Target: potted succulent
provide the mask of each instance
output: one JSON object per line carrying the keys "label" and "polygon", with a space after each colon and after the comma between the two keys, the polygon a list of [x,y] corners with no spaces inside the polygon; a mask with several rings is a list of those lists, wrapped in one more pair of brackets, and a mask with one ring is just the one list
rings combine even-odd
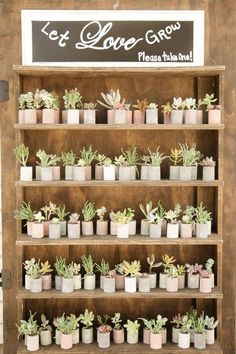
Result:
{"label": "potted succulent", "polygon": [[136,260],[134,261],[129,262],[125,260],[123,262],[123,270],[125,277],[125,292],[131,293],[135,293],[137,288],[137,276],[140,275],[141,265],[139,259],[137,262]]}
{"label": "potted succulent", "polygon": [[96,270],[96,271],[100,272],[100,288],[103,289],[104,287],[104,282],[105,276],[109,273],[110,267],[108,262],[106,262],[102,257],[101,263],[100,265],[96,263],[95,262]]}
{"label": "potted succulent", "polygon": [[156,288],[157,282],[157,273],[152,271],[154,270],[152,269],[160,267],[162,264],[162,262],[156,263],[155,262],[155,256],[154,254],[150,254],[152,255],[147,257],[147,262],[149,266],[149,271],[148,275],[150,279],[150,287],[151,289]]}
{"label": "potted succulent", "polygon": [[197,310],[192,307],[191,307],[189,311],[186,312],[186,314],[189,320],[191,320],[190,335],[190,343],[194,343],[194,326],[198,316],[198,314]]}
{"label": "potted succulent", "polygon": [[169,160],[175,165],[171,165],[170,168],[169,176],[170,174],[170,180],[179,180],[179,173],[180,167],[178,164],[181,162],[182,158],[182,150],[180,149],[174,148],[176,149],[171,149],[171,154],[170,152]]}
{"label": "potted succulent", "polygon": [[175,96],[173,99],[171,114],[171,124],[183,124],[183,118],[184,112],[183,110],[184,106],[184,102],[183,102],[181,97],[176,98]]}
{"label": "potted succulent", "polygon": [[55,268],[57,274],[55,276],[55,289],[58,290],[62,291],[62,278],[64,274],[64,270],[66,265],[66,259],[61,257],[57,257],[56,255],[56,260],[54,264],[54,268]]}
{"label": "potted succulent", "polygon": [[126,115],[126,109],[129,108],[125,104],[125,99],[122,100],[119,90],[118,88],[115,92],[115,90],[111,89],[106,95],[102,91],[101,94],[102,98],[104,99],[105,103],[98,100],[97,101],[99,104],[108,109],[107,114],[107,120],[108,124],[124,124],[127,122]]}
{"label": "potted succulent", "polygon": [[110,224],[110,235],[112,235],[116,236],[117,234],[117,224],[115,220],[115,214],[112,210],[109,214]]}
{"label": "potted succulent", "polygon": [[[58,164],[61,160],[61,158],[56,155],[52,155],[52,169],[53,181],[59,181],[61,178],[61,168]],[[41,174],[41,170],[40,168],[40,172]]]}
{"label": "potted succulent", "polygon": [[97,151],[93,151],[92,149],[92,145],[88,145],[90,146],[88,148],[84,147],[82,149],[80,152],[81,159],[84,161],[85,165],[85,180],[91,180],[92,178],[92,169],[91,165],[93,161],[96,157]]}
{"label": "potted succulent", "polygon": [[133,145],[126,150],[121,149],[122,153],[126,160],[130,168],[130,180],[136,180],[136,172],[138,172],[137,167],[138,163],[140,159],[139,155],[137,151],[138,147]]}
{"label": "potted succulent", "polygon": [[139,204],[140,209],[145,217],[145,219],[142,219],[141,222],[141,235],[149,235],[150,231],[150,223],[148,218],[151,213],[151,215],[153,214],[157,211],[157,207],[153,209],[152,202],[151,200],[149,203],[148,202],[144,208],[144,206],[143,204]]}
{"label": "potted succulent", "polygon": [[160,316],[162,315],[157,315],[156,321],[155,319],[148,321],[148,327],[150,330],[150,348],[153,349],[160,349],[162,348],[163,340],[163,335],[162,335],[164,327],[167,321],[167,318]]}
{"label": "potted succulent", "polygon": [[158,147],[155,152],[151,152],[149,148],[148,149],[150,157],[149,174],[149,180],[156,181],[161,179],[161,165],[163,161],[163,160],[167,158],[167,156],[164,156],[164,153],[160,153],[159,150],[160,147]]}
{"label": "potted succulent", "polygon": [[157,211],[153,214],[154,213],[149,213],[149,215],[147,216],[149,223],[150,221],[150,225],[149,234],[150,238],[161,238],[161,234],[162,226],[163,219],[158,215],[158,211]]}
{"label": "potted succulent", "polygon": [[166,269],[167,278],[166,281],[166,290],[169,292],[178,292],[178,271],[176,266],[172,264]]}
{"label": "potted succulent", "polygon": [[80,158],[77,162],[78,163],[74,165],[73,170],[73,180],[76,181],[85,181],[85,162],[84,160]]}
{"label": "potted succulent", "polygon": [[206,94],[202,101],[202,104],[206,106],[206,110],[208,113],[208,124],[220,124],[221,122],[221,113],[222,107],[218,105],[213,105],[213,103],[217,101],[217,98],[214,98],[214,93],[210,94]]}
{"label": "potted succulent", "polygon": [[126,324],[124,324],[125,329],[126,327],[127,333],[127,343],[132,344],[137,344],[138,342],[139,329],[140,325],[137,320],[133,321],[132,321],[128,319]]}
{"label": "potted succulent", "polygon": [[178,315],[174,316],[171,322],[173,324],[172,329],[172,342],[174,343],[178,343],[178,340],[179,334],[181,331],[181,325],[183,318],[179,312]]}
{"label": "potted succulent", "polygon": [[91,102],[87,103],[84,103],[83,106],[83,123],[86,124],[96,124],[96,105],[98,104]]}
{"label": "potted succulent", "polygon": [[27,261],[23,262],[25,273],[25,288],[26,290],[30,290],[30,284],[31,278],[30,276],[31,272],[31,268],[35,263],[36,262],[35,258],[31,258],[30,260],[25,260]]}
{"label": "potted succulent", "polygon": [[33,169],[33,167],[31,166],[26,166],[29,156],[29,148],[24,145],[25,144],[20,144],[19,146],[14,149],[13,150],[14,153],[21,166],[20,169],[20,181],[32,181]]}
{"label": "potted succulent", "polygon": [[43,150],[38,150],[36,154],[40,161],[36,161],[36,162],[40,167],[40,177],[41,181],[53,181],[53,166],[55,162],[56,159],[58,159],[56,155],[48,154]]}
{"label": "potted succulent", "polygon": [[206,347],[206,331],[205,326],[206,326],[205,322],[204,313],[201,314],[201,315],[197,317],[196,321],[194,323],[194,348],[197,349],[205,349]]}
{"label": "potted succulent", "polygon": [[44,108],[44,104],[45,98],[49,95],[50,95],[48,91],[44,89],[41,89],[41,90],[37,88],[34,95],[34,99],[36,110],[36,115],[37,123],[42,123],[42,109]]}
{"label": "potted succulent", "polygon": [[212,270],[212,268],[215,262],[212,258],[210,258],[206,261],[205,265],[205,269],[210,273],[211,277],[211,287],[214,288],[214,274]]}
{"label": "potted succulent", "polygon": [[44,233],[44,226],[43,222],[45,219],[45,217],[43,216],[41,211],[37,212],[39,213],[34,213],[34,217],[32,225],[32,237],[35,238],[43,238],[45,234]]}
{"label": "potted succulent", "polygon": [[61,226],[59,218],[54,217],[50,222],[49,227],[49,239],[59,239],[61,236]]}
{"label": "potted succulent", "polygon": [[203,103],[202,99],[200,98],[199,98],[196,105],[196,112],[197,120],[197,124],[203,124],[203,111],[201,107],[202,107]]}
{"label": "potted succulent", "polygon": [[104,281],[104,285],[103,289],[105,293],[114,293],[115,291],[115,274],[114,270],[110,271],[109,270],[108,274],[105,275]]}
{"label": "potted succulent", "polygon": [[103,171],[104,161],[108,158],[103,154],[97,154],[95,158],[95,159],[97,162],[95,166],[95,180],[103,180],[104,178]]}
{"label": "potted succulent", "polygon": [[84,278],[84,289],[87,290],[94,290],[96,286],[96,282],[95,284],[96,278],[94,272],[94,267],[95,265],[91,256],[90,254],[87,258],[84,254],[81,258],[82,260],[82,265],[84,269],[85,273]]}
{"label": "potted succulent", "polygon": [[118,176],[118,180],[121,181],[130,181],[131,179],[131,169],[128,162],[123,154],[118,156],[119,157],[115,156],[115,161],[114,161],[116,168]]}
{"label": "potted succulent", "polygon": [[101,348],[109,348],[110,346],[110,334],[112,330],[112,327],[109,325],[105,324],[101,324],[97,329],[99,334],[98,339],[98,347]]}
{"label": "potted succulent", "polygon": [[158,104],[154,103],[150,103],[147,108],[146,111],[146,124],[158,124]]}
{"label": "potted succulent", "polygon": [[29,312],[29,316],[28,320],[20,320],[20,324],[16,325],[18,329],[18,338],[24,335],[26,339],[27,350],[30,351],[35,351],[39,350],[39,327],[36,320],[34,318],[36,314],[37,313],[32,314],[31,309]]}
{"label": "potted succulent", "polygon": [[193,222],[195,214],[195,208],[192,206],[186,206],[185,210],[183,211],[183,215],[181,220],[180,229],[180,237],[183,238],[190,238],[192,237],[193,227],[194,226]]}
{"label": "potted succulent", "polygon": [[46,205],[40,209],[43,213],[45,217],[45,220],[43,221],[44,227],[44,235],[47,236],[49,235],[49,225],[51,221],[51,216],[56,214],[57,208],[56,204],[55,204],[50,201],[49,204],[50,205]]}
{"label": "potted succulent", "polygon": [[[108,326],[108,321],[110,320],[110,316],[107,314],[103,314],[105,315],[97,315],[97,320],[99,325],[102,326]],[[97,329],[97,343],[99,342],[100,338],[100,331],[98,330],[98,326]]]}
{"label": "potted succulent", "polygon": [[200,278],[200,282],[199,291],[203,293],[210,293],[212,291],[211,280],[211,274],[208,270],[204,269],[200,269],[199,272]]}
{"label": "potted succulent", "polygon": [[80,273],[81,265],[74,262],[73,263],[74,272],[73,279],[73,288],[74,290],[78,290],[81,289],[82,285],[81,284],[81,275]]}
{"label": "potted succulent", "polygon": [[56,209],[56,215],[60,222],[60,226],[61,236],[65,236],[67,232],[67,223],[65,219],[68,214],[69,216],[69,212],[66,212],[66,208],[65,205],[59,205]]}
{"label": "potted succulent", "polygon": [[164,272],[161,272],[159,275],[159,288],[165,289],[166,288],[167,276],[167,271],[170,266],[176,261],[174,257],[166,254],[163,256],[162,257],[162,262],[158,264],[158,266],[162,265],[164,269]]}
{"label": "potted succulent", "polygon": [[205,316],[205,320],[206,334],[206,343],[207,345],[211,345],[214,344],[215,340],[215,329],[217,326],[219,321],[215,321],[214,317],[211,317]]}
{"label": "potted succulent", "polygon": [[52,281],[52,277],[51,272],[53,272],[53,268],[52,270],[51,266],[47,260],[45,263],[41,263],[41,268],[40,273],[41,271],[42,285],[42,290],[50,290],[51,288]]}
{"label": "potted succulent", "polygon": [[157,211],[156,213],[160,220],[162,220],[161,229],[161,235],[166,235],[167,231],[167,220],[165,219],[165,215],[166,211],[162,204],[160,200],[159,200],[157,204]]}
{"label": "potted succulent", "polygon": [[79,221],[80,214],[76,213],[73,213],[69,215],[69,220],[67,225],[68,233],[68,238],[71,239],[75,239],[80,238],[80,219]]}
{"label": "potted succulent", "polygon": [[195,109],[196,107],[196,99],[192,98],[186,98],[183,103],[185,109],[184,112],[184,123],[187,124],[197,124],[197,113]]}
{"label": "potted succulent", "polygon": [[117,211],[115,214],[113,211],[113,214],[115,221],[117,225],[117,238],[128,238],[129,236],[129,229],[130,213],[127,212],[127,209],[122,210],[124,211]]}
{"label": "potted succulent", "polygon": [[71,149],[71,152],[61,152],[61,159],[63,163],[63,166],[65,166],[65,180],[73,180],[73,170],[76,160],[76,155]]}
{"label": "potted succulent", "polygon": [[82,212],[84,219],[82,222],[82,234],[85,236],[93,235],[94,233],[93,220],[96,215],[96,212],[95,203],[93,202],[86,201],[82,210]]}
{"label": "potted succulent", "polygon": [[179,144],[182,152],[182,156],[183,166],[180,166],[179,175],[180,180],[197,180],[197,166],[203,155],[199,152],[201,151],[196,150],[196,144],[192,144],[190,148],[187,143],[183,144]]}
{"label": "potted succulent", "polygon": [[129,236],[137,234],[136,233],[136,220],[134,220],[135,212],[136,211],[130,208],[127,208],[127,215],[129,219]]}
{"label": "potted succulent", "polygon": [[150,160],[150,156],[148,155],[143,155],[141,158],[142,161],[141,166],[141,177],[140,175],[141,180],[148,180],[149,178],[149,174]]}
{"label": "potted succulent", "polygon": [[141,273],[138,279],[138,290],[139,292],[144,293],[150,292],[150,286],[151,281],[148,273]]}
{"label": "potted succulent", "polygon": [[38,108],[34,98],[34,94],[33,93],[29,91],[29,92],[21,94],[18,99],[19,105],[19,123],[30,124],[36,124],[37,122],[37,117],[36,108]]}
{"label": "potted succulent", "polygon": [[143,330],[143,343],[147,345],[150,345],[150,324],[148,319],[142,318],[138,318],[138,319],[142,320],[144,325]]}
{"label": "potted succulent", "polygon": [[81,102],[82,97],[80,93],[77,88],[76,88],[69,90],[65,90],[65,93],[63,97],[62,97],[64,101],[64,105],[66,110],[67,122],[67,124],[79,124],[80,122],[79,117],[80,113],[80,109],[82,106],[82,100]]}
{"label": "potted succulent", "polygon": [[52,328],[49,324],[49,320],[47,320],[45,315],[43,313],[41,316],[41,325],[39,330],[40,338],[40,344],[43,346],[51,345],[52,343]]}
{"label": "potted succulent", "polygon": [[202,201],[200,204],[200,205],[195,208],[195,213],[196,231],[196,237],[199,238],[208,238],[208,237],[210,234],[211,233],[209,229],[209,221],[211,221],[211,212],[208,212],[203,205]]}
{"label": "potted succulent", "polygon": [[182,319],[180,323],[181,329],[178,336],[178,346],[183,349],[186,349],[190,347],[190,330],[192,325],[192,321],[186,314]]}
{"label": "potted succulent", "polygon": [[124,268],[123,263],[122,263],[115,265],[115,272],[116,270],[115,279],[115,288],[118,290],[124,290],[125,285],[125,281]]}
{"label": "potted succulent", "polygon": [[185,266],[187,270],[187,287],[192,289],[196,289],[199,288],[199,272],[202,268],[202,265],[200,265],[197,263],[194,264],[196,265],[191,265],[187,263]]}
{"label": "potted succulent", "polygon": [[74,274],[74,266],[73,262],[72,262],[67,265],[65,264],[62,270],[62,275],[63,273],[62,280],[62,285],[61,289],[62,293],[72,293],[74,290],[74,280],[73,282]]}
{"label": "potted succulent", "polygon": [[149,105],[149,104],[146,98],[145,98],[142,100],[137,99],[137,104],[131,106],[135,109],[133,113],[133,120],[134,124],[145,124],[145,112]]}
{"label": "potted succulent", "polygon": [[179,225],[178,220],[177,220],[180,214],[181,210],[181,208],[179,204],[176,204],[174,210],[170,210],[166,212],[165,213],[165,218],[167,221],[167,238],[178,238],[179,234]]}
{"label": "potted succulent", "polygon": [[162,110],[163,116],[163,123],[166,124],[170,124],[171,122],[171,115],[172,107],[170,103],[170,102],[165,103],[167,104],[160,106],[164,109]]}
{"label": "potted succulent", "polygon": [[47,91],[47,95],[44,95],[43,100],[43,104],[42,123],[45,124],[58,124],[59,122],[59,111],[58,106],[59,104],[57,95],[53,92],[49,93]]}
{"label": "potted succulent", "polygon": [[27,226],[27,235],[30,236],[32,235],[32,226],[34,219],[34,213],[31,208],[30,203],[30,202],[27,203],[23,201],[21,206],[20,208],[15,210],[14,213],[14,218],[20,220],[26,220],[26,224],[23,226]]}
{"label": "potted succulent", "polygon": [[79,315],[79,321],[84,325],[82,328],[82,343],[87,344],[91,344],[93,341],[93,327],[94,315],[92,311],[89,312],[87,308],[84,313]]}
{"label": "potted succulent", "polygon": [[113,325],[114,325],[112,330],[113,332],[113,343],[116,344],[120,344],[124,343],[124,329],[122,325],[121,314],[119,313],[114,313],[114,316],[110,318]]}
{"label": "potted succulent", "polygon": [[186,272],[185,265],[177,265],[178,279],[178,289],[181,290],[179,289],[184,289],[185,287],[185,274]]}
{"label": "potted succulent", "polygon": [[40,260],[37,261],[39,262],[36,262],[32,263],[28,273],[29,273],[30,277],[30,292],[37,293],[42,292],[42,276],[41,271]]}
{"label": "potted succulent", "polygon": [[54,320],[54,324],[59,332],[60,332],[60,341],[61,349],[71,349],[73,345],[73,332],[75,328],[74,320],[75,319],[70,316],[65,316],[64,312],[63,315]]}
{"label": "potted succulent", "polygon": [[203,165],[203,181],[214,181],[215,179],[215,169],[216,163],[213,159],[212,157],[207,157],[201,161],[200,164],[202,167]]}
{"label": "potted succulent", "polygon": [[115,179],[115,166],[110,158],[106,158],[103,162],[103,180],[106,181],[114,181]]}

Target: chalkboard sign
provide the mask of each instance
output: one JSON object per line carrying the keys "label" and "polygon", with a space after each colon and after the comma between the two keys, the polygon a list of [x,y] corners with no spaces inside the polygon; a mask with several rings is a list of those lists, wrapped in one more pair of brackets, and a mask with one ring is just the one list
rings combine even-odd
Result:
{"label": "chalkboard sign", "polygon": [[81,11],[23,10],[21,15],[22,21],[22,51],[23,65],[85,66],[125,66],[129,67],[144,66],[199,66],[204,65],[204,11]]}

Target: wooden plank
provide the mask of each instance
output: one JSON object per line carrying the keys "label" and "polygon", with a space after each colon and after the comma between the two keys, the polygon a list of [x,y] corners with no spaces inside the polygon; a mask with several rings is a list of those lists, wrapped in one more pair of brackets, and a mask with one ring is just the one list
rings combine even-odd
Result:
{"label": "wooden plank", "polygon": [[16,243],[18,246],[33,245],[44,245],[48,246],[61,245],[105,245],[109,244],[126,245],[130,245],[134,244],[139,245],[199,245],[211,245],[222,244],[223,241],[219,234],[213,234],[206,239],[198,239],[194,237],[187,239],[183,238],[173,239],[163,237],[159,239],[153,239],[146,236],[139,235],[131,236],[127,239],[120,239],[115,236],[107,235],[109,236],[82,236],[78,239],[69,239],[66,237],[62,237],[57,240],[50,239],[45,237],[40,239],[33,238],[23,234],[17,238]]}
{"label": "wooden plank", "polygon": [[94,299],[99,298],[106,298],[110,299],[115,298],[136,299],[140,298],[144,299],[149,298],[168,298],[170,299],[185,298],[218,299],[224,297],[221,291],[218,287],[213,288],[211,293],[202,293],[198,290],[192,289],[184,289],[174,293],[168,292],[162,289],[157,288],[155,289],[151,289],[151,292],[147,293],[142,293],[138,292],[134,293],[129,293],[119,290],[113,293],[105,293],[100,289],[96,289],[92,291],[84,290],[77,290],[71,293],[64,293],[57,291],[53,289],[41,292],[42,293],[32,293],[28,291],[23,288],[18,290],[16,295],[17,299],[53,299],[58,298],[62,299],[79,298],[90,298]]}
{"label": "wooden plank", "polygon": [[[87,353],[94,354],[98,353],[119,354],[138,353],[143,354],[144,352],[148,354],[153,353],[153,349],[146,345],[141,343],[131,345],[126,343],[119,345],[111,344],[111,347],[104,349],[99,349],[96,343],[90,344],[88,345],[80,343],[80,344],[73,346],[74,347],[66,352],[74,354],[83,353]],[[168,344],[163,345],[162,349],[158,349],[158,353],[172,354],[175,353],[196,354],[199,353],[199,350],[193,348],[185,349],[184,350],[180,348],[175,344],[171,343],[166,343]],[[55,354],[64,353],[65,351],[59,348],[61,347],[55,344],[45,347],[40,347],[38,353],[47,354]],[[211,354],[215,353],[219,354],[223,353],[219,343],[216,342],[215,344],[207,346],[207,349],[204,350],[204,354]],[[17,354],[28,354],[26,347],[22,342],[18,349]]]}

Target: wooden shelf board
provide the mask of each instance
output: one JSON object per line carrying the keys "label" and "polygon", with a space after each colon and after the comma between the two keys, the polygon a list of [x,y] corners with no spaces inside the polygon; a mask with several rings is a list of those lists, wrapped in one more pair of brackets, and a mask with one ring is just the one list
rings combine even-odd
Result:
{"label": "wooden shelf board", "polygon": [[177,75],[182,77],[185,76],[202,76],[217,75],[221,72],[225,70],[225,66],[211,66],[189,67],[179,67],[175,68],[171,67],[159,68],[149,67],[151,68],[137,67],[125,67],[121,68],[115,67],[108,67],[110,68],[102,67],[98,68],[92,67],[85,67],[81,68],[77,67],[69,67],[33,66],[13,65],[13,70],[20,75],[42,77],[47,76],[58,75],[80,77],[96,77],[100,76],[102,77],[106,76],[115,77],[122,75],[123,76],[132,76],[132,78],[135,73],[135,77],[143,77],[148,74],[162,76],[166,76]]}
{"label": "wooden shelf board", "polygon": [[211,293],[202,293],[198,290],[192,289],[184,289],[174,293],[168,292],[163,289],[157,288],[148,293],[142,293],[138,292],[134,293],[128,293],[120,290],[113,293],[104,293],[101,289],[97,288],[91,291],[82,289],[81,290],[77,290],[69,294],[53,289],[41,292],[42,293],[33,293],[23,288],[17,291],[16,299],[72,299],[76,298],[81,299],[102,299],[107,298],[112,299],[145,299],[149,298],[153,299],[166,298],[174,299],[178,298],[183,299],[187,298],[210,299],[219,299],[223,298],[223,294],[218,287],[213,288]]}
{"label": "wooden shelf board", "polygon": [[110,235],[104,236],[100,236],[96,235],[92,236],[82,236],[78,239],[70,239],[67,237],[63,237],[59,239],[50,239],[46,237],[40,239],[34,238],[25,234],[23,234],[16,238],[16,244],[20,246],[41,245],[50,246],[69,245],[117,245],[121,246],[122,245],[215,245],[223,243],[223,239],[217,234],[213,234],[206,239],[198,239],[194,237],[187,239],[183,238],[173,239],[163,237],[159,239],[153,239],[147,236],[139,235],[131,236],[127,239],[120,239],[115,236]]}
{"label": "wooden shelf board", "polygon": [[[110,347],[106,349],[102,349],[98,348],[97,343],[85,344],[80,343],[73,346],[73,348],[69,350],[62,350],[59,345],[53,344],[49,346],[40,347],[39,351],[36,353],[50,354],[69,353],[73,354],[84,353],[94,354],[98,353],[119,354],[135,353],[144,354],[142,353],[150,354],[154,352],[149,346],[142,343],[134,344],[130,344],[126,343],[117,345],[112,343]],[[181,354],[179,353],[192,354],[199,354],[199,350],[192,347],[188,349],[182,349],[177,346],[177,344],[172,343],[168,343],[156,352],[161,353],[169,354],[174,353]],[[206,349],[201,351],[201,353],[208,354],[222,354],[223,352],[218,341],[212,345],[208,345]],[[17,350],[17,354],[29,354],[25,346],[22,342]]]}
{"label": "wooden shelf board", "polygon": [[158,181],[145,181],[141,180],[129,181],[103,181],[99,180],[81,181],[70,181],[66,180],[54,181],[38,181],[34,180],[29,182],[20,181],[16,181],[15,184],[16,187],[217,187],[223,185],[223,181],[218,180],[212,181],[204,181],[200,180],[192,181],[176,181],[164,179]]}
{"label": "wooden shelf board", "polygon": [[144,124],[138,125],[134,124],[130,125],[112,125],[104,124],[86,125],[80,124],[82,125],[70,124],[72,125],[66,124],[14,124],[14,129],[25,130],[36,130],[34,131],[43,130],[76,130],[80,131],[93,130],[95,131],[100,130],[104,131],[129,130],[153,130],[157,131],[170,130],[181,130],[179,131],[188,130],[221,130],[225,128],[225,124],[212,125],[206,124],[190,125],[182,124],[184,125],[168,124],[164,124],[152,125]]}

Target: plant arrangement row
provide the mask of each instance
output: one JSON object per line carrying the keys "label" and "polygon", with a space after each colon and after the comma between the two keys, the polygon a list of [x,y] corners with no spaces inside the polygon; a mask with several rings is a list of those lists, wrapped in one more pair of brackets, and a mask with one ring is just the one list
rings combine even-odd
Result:
{"label": "plant arrangement row", "polygon": [[[159,288],[164,289],[168,292],[176,292],[187,287],[191,289],[198,289],[202,293],[210,293],[214,285],[214,274],[212,269],[214,264],[214,260],[209,258],[204,265],[195,264],[175,265],[176,260],[173,256],[163,255],[161,262],[156,262],[154,253],[146,259],[150,270],[146,273],[141,271],[141,264],[139,260],[129,261],[124,260],[120,263],[116,265],[114,269],[110,269],[109,262],[102,259],[100,264],[95,263],[91,255],[81,257],[82,266],[84,275],[82,279],[80,272],[81,268],[80,263],[71,262],[67,263],[65,258],[57,257],[54,266],[56,272],[55,277],[55,289],[67,293],[72,293],[73,291],[82,289],[82,281],[84,290],[96,290],[96,277],[95,272],[100,273],[99,284],[100,289],[107,293],[113,293],[118,290],[123,290],[128,293],[134,293],[138,291],[141,293],[148,293],[153,289],[157,288],[157,273],[153,270],[162,266],[162,270],[159,274]],[[45,263],[33,258],[23,263],[25,271],[25,289],[35,293],[41,292],[44,290],[50,290],[52,287],[52,275],[53,269],[47,260]],[[187,273],[187,283],[185,276]]]}
{"label": "plant arrangement row", "polygon": [[[153,102],[149,103],[146,98],[141,100],[137,99],[137,103],[132,105],[128,103],[125,103],[126,99],[121,97],[119,89],[115,90],[111,89],[107,94],[101,92],[103,101],[84,103],[82,101],[82,97],[78,89],[76,88],[70,90],[66,90],[62,98],[64,102],[64,110],[62,110],[62,123],[67,124],[96,124],[96,119],[97,103],[106,108],[107,110],[107,124],[158,124],[158,104]],[[213,94],[206,94],[204,98],[197,101],[195,98],[187,98],[183,100],[181,97],[173,97],[173,103],[167,102],[167,104],[161,106],[165,124],[203,124],[203,110],[207,111],[209,124],[221,124],[221,113],[222,107],[214,104],[217,100]],[[19,96],[19,123],[32,124],[40,123],[49,124],[59,123],[59,100],[55,92],[49,92],[44,89],[41,90],[37,89],[35,93],[30,92],[24,93]],[[131,107],[134,109],[132,112]]]}
{"label": "plant arrangement row", "polygon": [[[105,205],[97,209],[94,202],[86,201],[82,209],[83,220],[80,222],[80,214],[76,212],[72,213],[66,210],[65,205],[57,205],[51,202],[43,207],[38,211],[33,211],[29,202],[23,202],[20,208],[14,211],[14,218],[21,220],[26,221],[27,231],[27,235],[37,238],[42,238],[49,235],[49,239],[59,239],[60,237],[68,235],[68,238],[73,239],[80,238],[82,228],[82,235],[87,236],[91,236],[95,234],[101,236],[105,236],[109,233],[120,238],[126,238],[137,234],[137,220],[135,220],[135,210],[126,207],[124,210],[112,211],[109,214],[109,221],[104,219],[107,212]],[[159,200],[155,207],[151,201],[144,205],[140,203],[139,207],[144,217],[141,221],[140,226],[140,234],[154,238],[159,238],[163,235],[171,239],[175,239],[179,237],[188,238],[195,236],[200,239],[208,238],[211,234],[212,224],[211,212],[207,211],[202,202],[196,207],[188,206],[182,211],[181,206],[177,203],[173,209],[167,211],[163,206]],[[94,222],[95,217],[99,217],[96,221],[96,229],[95,231]],[[65,219],[69,216],[69,220]]]}
{"label": "plant arrangement row", "polygon": [[[41,316],[41,324],[35,319],[36,313],[29,312],[29,318],[26,320],[22,320],[16,325],[18,329],[18,337],[23,336],[28,351],[35,351],[39,350],[39,343],[43,346],[48,346],[52,344],[53,333],[55,333],[55,344],[66,350],[71,349],[74,345],[78,345],[81,341],[85,344],[90,344],[94,342],[94,330],[96,327],[96,338],[98,347],[105,349],[111,347],[111,332],[113,343],[119,345],[124,344],[126,339],[128,344],[135,344],[139,342],[141,325],[139,320],[143,322],[142,337],[143,344],[149,345],[151,349],[161,349],[167,342],[167,327],[168,319],[159,314],[154,319],[140,318],[133,320],[128,319],[125,324],[121,317],[121,313],[117,312],[111,315],[105,314],[96,316],[97,324],[95,327],[95,313],[85,308],[85,312],[78,315],[73,314],[67,315],[63,314],[52,321],[53,327],[43,313]],[[205,349],[207,345],[212,345],[215,341],[215,329],[219,323],[214,318],[204,314],[204,312],[198,313],[196,309],[191,308],[184,315],[178,314],[169,322],[173,324],[172,331],[172,342],[177,344],[180,348],[184,349],[189,348],[192,342],[195,349]],[[83,326],[80,332],[80,324]],[[127,334],[125,337],[125,328]]]}
{"label": "plant arrangement row", "polygon": [[[122,181],[129,181],[136,180],[138,174],[141,180],[145,180],[156,181],[161,180],[161,165],[165,159],[169,159],[171,165],[169,167],[169,176],[170,180],[179,180],[184,181],[197,180],[198,174],[198,165],[203,166],[202,173],[202,177],[203,181],[211,181],[215,180],[215,167],[216,163],[211,156],[204,158],[200,151],[196,149],[196,144],[189,145],[186,143],[179,144],[178,148],[171,149],[169,157],[160,151],[159,145],[154,152],[148,148],[148,154],[140,156],[136,146],[132,146],[125,150],[121,149],[121,155],[115,156],[114,161],[110,158],[93,150],[91,145],[83,148],[80,152],[80,156],[77,156],[73,151],[67,152],[61,152],[61,156],[47,153],[41,149],[36,152],[36,180],[46,181],[61,180],[61,168],[59,164],[62,163],[65,168],[65,180],[83,181],[92,179],[92,165],[95,160],[95,180],[113,181],[117,180]],[[33,166],[26,166],[29,158],[29,148],[22,143],[13,150],[17,160],[20,164],[20,181],[32,181],[33,177]],[[140,174],[138,167],[141,166]]]}

